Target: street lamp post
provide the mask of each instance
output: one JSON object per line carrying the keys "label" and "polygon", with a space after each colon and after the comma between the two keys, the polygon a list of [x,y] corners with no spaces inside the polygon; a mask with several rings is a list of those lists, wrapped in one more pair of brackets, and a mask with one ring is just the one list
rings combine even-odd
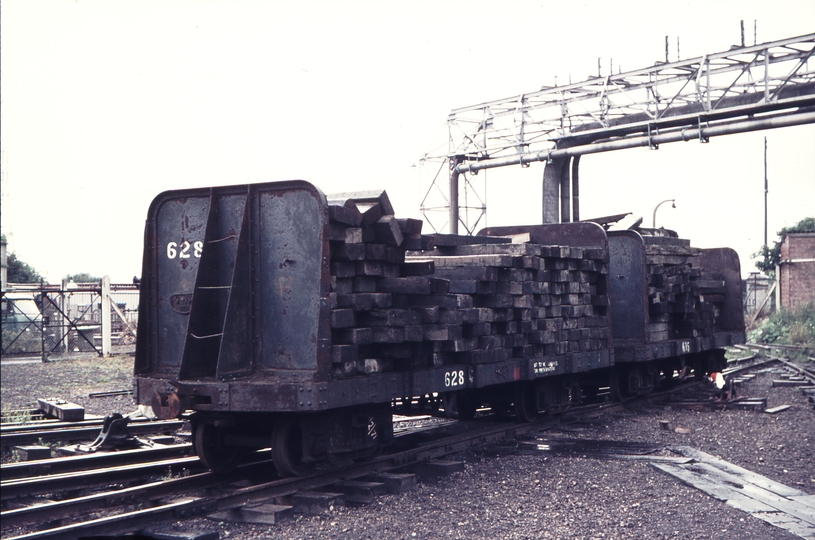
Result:
{"label": "street lamp post", "polygon": [[668,202],[672,202],[672,208],[676,208],[675,201],[675,199],[668,199],[663,201],[656,205],[653,212],[652,223],[652,228],[656,228],[656,217],[657,209],[663,204]]}

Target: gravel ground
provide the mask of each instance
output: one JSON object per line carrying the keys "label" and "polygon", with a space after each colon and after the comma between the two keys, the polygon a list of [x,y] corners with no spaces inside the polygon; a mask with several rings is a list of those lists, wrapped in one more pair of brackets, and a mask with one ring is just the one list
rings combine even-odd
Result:
{"label": "gravel ground", "polygon": [[[402,494],[382,496],[366,507],[339,507],[322,516],[298,516],[292,521],[272,526],[239,524],[202,519],[160,525],[156,529],[218,531],[222,539],[278,538],[283,539],[316,538],[586,538],[686,538],[787,539],[798,538],[684,485],[643,462],[596,459],[588,457],[513,453],[511,445],[462,453],[454,457],[465,462],[465,470],[437,480],[422,480],[416,489]],[[789,388],[770,388],[774,374],[764,373],[742,388],[740,394],[768,398],[768,407],[787,404],[793,407],[776,415],[735,410],[697,412],[656,405],[636,410],[615,410],[580,425],[540,434],[543,439],[550,436],[642,442],[661,446],[688,445],[809,493],[815,493],[815,411],[802,395]],[[88,399],[87,392],[129,388],[131,358],[113,358],[2,366],[2,408],[24,408],[46,393],[85,405],[88,411],[101,414],[134,410],[130,398]],[[685,428],[684,434],[659,428],[660,419]],[[69,389],[61,395],[54,391],[62,385]]]}
{"label": "gravel ground", "polygon": [[133,357],[128,355],[113,356],[106,359],[86,355],[44,363],[37,360],[17,359],[1,361],[2,381],[0,396],[3,411],[27,409],[35,409],[39,406],[36,400],[55,397],[84,406],[86,414],[103,416],[112,412],[128,413],[136,409],[132,396],[128,395],[102,398],[90,398],[89,394],[95,392],[132,390]]}

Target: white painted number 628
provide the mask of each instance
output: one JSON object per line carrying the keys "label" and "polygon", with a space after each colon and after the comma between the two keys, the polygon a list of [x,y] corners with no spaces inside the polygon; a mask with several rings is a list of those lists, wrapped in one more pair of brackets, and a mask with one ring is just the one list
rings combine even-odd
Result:
{"label": "white painted number 628", "polygon": [[[202,241],[197,241],[192,244],[185,240],[179,244],[175,242],[169,242],[167,245],[167,257],[170,259],[175,259],[176,257],[180,259],[187,259],[193,256],[196,258],[200,258],[202,253],[203,243]],[[191,247],[193,250],[192,254],[189,252]]]}
{"label": "white painted number 628", "polygon": [[457,371],[445,372],[444,381],[446,387],[459,386],[464,384],[464,371],[462,370]]}

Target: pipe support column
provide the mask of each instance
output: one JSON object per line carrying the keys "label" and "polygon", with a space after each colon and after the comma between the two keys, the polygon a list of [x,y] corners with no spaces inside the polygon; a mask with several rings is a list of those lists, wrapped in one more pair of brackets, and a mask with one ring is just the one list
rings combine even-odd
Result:
{"label": "pipe support column", "polygon": [[459,212],[459,176],[460,174],[457,168],[462,161],[461,157],[449,160],[450,171],[449,192],[449,234],[458,234]]}
{"label": "pipe support column", "polygon": [[543,177],[542,210],[542,223],[560,223],[560,200],[561,174],[565,164],[569,161],[569,157],[556,159],[546,163]]}

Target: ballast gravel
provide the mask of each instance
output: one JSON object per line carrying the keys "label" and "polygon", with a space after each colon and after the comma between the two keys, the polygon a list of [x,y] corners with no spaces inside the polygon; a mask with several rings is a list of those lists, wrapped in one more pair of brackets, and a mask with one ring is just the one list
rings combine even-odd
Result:
{"label": "ballast gravel", "polygon": [[[548,452],[519,452],[524,444],[511,443],[476,449],[450,457],[465,462],[465,471],[434,479],[421,478],[417,487],[407,492],[380,496],[371,504],[353,507],[337,507],[319,516],[294,515],[293,519],[276,525],[257,525],[199,519],[144,525],[155,530],[184,532],[203,531],[218,532],[221,539],[412,539],[417,538],[506,539],[560,538],[579,539],[679,538],[690,539],[788,539],[799,538],[683,484],[642,461],[601,459],[585,455],[559,455]],[[693,447],[810,494],[815,493],[815,412],[801,392],[791,388],[771,388],[775,373],[763,372],[739,389],[740,395],[768,399],[767,406],[792,405],[789,409],[774,415],[750,410],[686,410],[659,403],[609,411],[582,423],[566,425],[557,430],[537,433],[532,439],[562,438],[647,443],[659,448],[655,455],[671,456],[668,446],[682,445]],[[3,365],[2,408],[22,408],[38,390],[30,369],[46,382],[59,366],[61,380],[80,381],[82,374],[70,372],[77,364],[68,361],[52,364]],[[82,393],[107,389],[99,382],[73,385],[71,399],[98,413],[130,411],[133,406],[120,399],[91,400]],[[112,375],[109,382],[119,386],[123,379]],[[662,429],[659,421],[667,421],[673,430]],[[24,396],[14,388],[26,386]],[[117,410],[99,410],[105,406],[116,406]]]}
{"label": "ballast gravel", "polygon": [[[422,479],[414,490],[401,494],[381,496],[365,507],[339,507],[321,516],[295,515],[294,520],[271,526],[217,522],[201,519],[176,525],[179,529],[218,530],[221,538],[252,539],[260,538],[299,539],[411,539],[415,538],[484,539],[788,539],[799,538],[679,482],[644,462],[546,454],[515,454],[510,444],[466,452],[449,458],[463,460],[466,470],[438,479]],[[744,395],[768,398],[768,407],[789,404],[791,408],[775,415],[750,410],[685,410],[657,404],[607,412],[587,422],[537,434],[538,438],[561,437],[649,443],[661,448],[657,455],[676,456],[665,448],[676,445],[688,445],[800,490],[815,494],[815,411],[798,390],[770,386],[777,374],[762,373],[738,390]],[[675,430],[663,430],[659,421],[666,419]]]}

